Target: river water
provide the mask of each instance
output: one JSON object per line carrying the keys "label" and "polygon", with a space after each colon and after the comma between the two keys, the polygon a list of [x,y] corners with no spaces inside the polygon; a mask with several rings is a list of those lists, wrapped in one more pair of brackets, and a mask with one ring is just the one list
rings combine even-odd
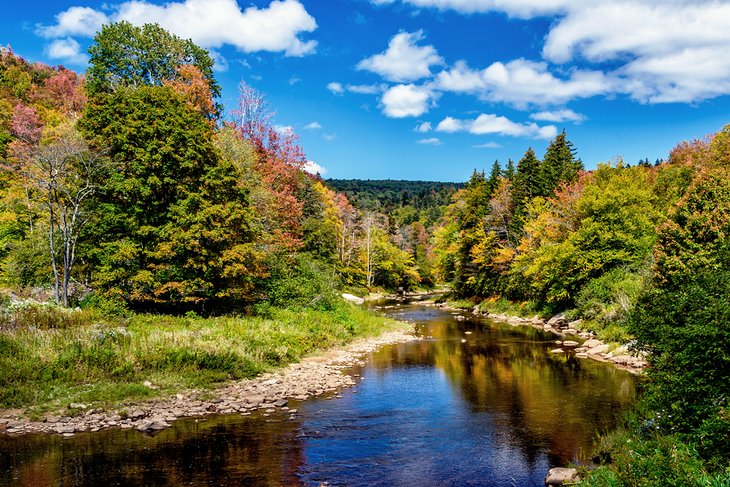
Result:
{"label": "river water", "polygon": [[78,434],[72,437],[33,435],[0,438],[0,485],[34,486],[181,486],[186,485],[235,486],[345,486],[541,486],[548,469],[585,459],[597,434],[612,428],[621,412],[635,401],[635,378],[607,364],[550,354],[556,337],[530,327],[516,327],[470,316],[461,321],[449,312],[416,304],[390,305],[385,313],[417,324],[417,331],[425,340],[384,347],[370,356],[365,366],[351,369],[361,379],[356,386],[335,395],[288,405],[299,410],[292,420],[286,415],[244,417],[235,415],[178,420],[171,428],[149,437],[131,429]]}

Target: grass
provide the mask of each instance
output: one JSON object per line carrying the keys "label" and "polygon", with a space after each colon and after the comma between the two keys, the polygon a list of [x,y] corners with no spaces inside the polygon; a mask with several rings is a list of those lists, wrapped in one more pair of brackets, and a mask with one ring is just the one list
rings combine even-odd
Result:
{"label": "grass", "polygon": [[[140,314],[122,318],[104,318],[95,310],[74,311],[46,308],[39,312],[22,311],[24,321],[5,319],[0,330],[0,408],[26,408],[30,416],[67,407],[70,402],[93,403],[95,407],[113,407],[126,401],[143,399],[188,388],[208,388],[225,381],[254,377],[262,373],[298,360],[319,350],[344,344],[360,336],[372,336],[404,325],[346,303],[331,311],[267,309],[263,317],[178,317]],[[161,387],[156,391],[143,386],[145,380]]]}
{"label": "grass", "polygon": [[631,486],[662,487],[667,486],[730,487],[730,472],[708,472],[694,448],[675,435],[663,436],[656,434],[640,435],[624,429],[619,429],[600,438],[596,451],[596,456],[603,464],[593,469],[583,469],[581,476],[583,480],[580,485],[588,487],[608,487]]}

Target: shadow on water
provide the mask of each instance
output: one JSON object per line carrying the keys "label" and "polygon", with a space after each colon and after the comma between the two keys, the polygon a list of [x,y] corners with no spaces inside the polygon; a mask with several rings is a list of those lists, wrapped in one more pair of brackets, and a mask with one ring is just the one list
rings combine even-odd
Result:
{"label": "shadow on water", "polygon": [[611,428],[622,410],[634,403],[635,377],[610,365],[548,354],[556,337],[533,328],[512,326],[478,318],[456,319],[451,313],[415,304],[386,303],[388,315],[414,322],[424,340],[385,347],[371,356],[367,366],[352,370],[363,378],[355,388],[343,392],[341,398],[323,398],[300,403],[296,419],[226,416],[201,420],[187,419],[151,438],[134,431],[113,431],[77,435],[72,438],[44,436],[0,438],[0,485],[319,485],[322,481],[333,485],[433,486],[448,485],[541,485],[548,468],[579,460],[582,451],[588,451],[597,433]]}

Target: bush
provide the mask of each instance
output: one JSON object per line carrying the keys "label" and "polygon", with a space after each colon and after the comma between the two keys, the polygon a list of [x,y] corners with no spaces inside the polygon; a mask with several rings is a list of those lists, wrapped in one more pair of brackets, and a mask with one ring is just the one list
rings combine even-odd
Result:
{"label": "bush", "polygon": [[337,291],[338,280],[335,270],[329,265],[305,253],[295,256],[293,264],[282,260],[275,263],[272,273],[272,277],[267,285],[267,300],[269,304],[275,307],[298,309],[306,308],[324,310],[331,310],[336,308],[341,300]]}

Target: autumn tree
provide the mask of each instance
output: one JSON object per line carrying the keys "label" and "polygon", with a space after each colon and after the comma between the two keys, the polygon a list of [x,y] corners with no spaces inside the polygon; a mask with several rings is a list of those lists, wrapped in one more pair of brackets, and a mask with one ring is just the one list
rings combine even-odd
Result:
{"label": "autumn tree", "polygon": [[220,96],[220,88],[213,75],[213,61],[207,52],[188,39],[182,39],[168,32],[156,24],[148,24],[138,27],[125,21],[105,25],[96,35],[93,44],[89,49],[90,57],[87,73],[87,82],[91,94],[112,93],[122,88],[136,88],[149,85],[158,86],[167,81],[176,80],[184,81],[189,72],[181,71],[181,66],[192,65],[196,67],[207,83],[213,98]]}

